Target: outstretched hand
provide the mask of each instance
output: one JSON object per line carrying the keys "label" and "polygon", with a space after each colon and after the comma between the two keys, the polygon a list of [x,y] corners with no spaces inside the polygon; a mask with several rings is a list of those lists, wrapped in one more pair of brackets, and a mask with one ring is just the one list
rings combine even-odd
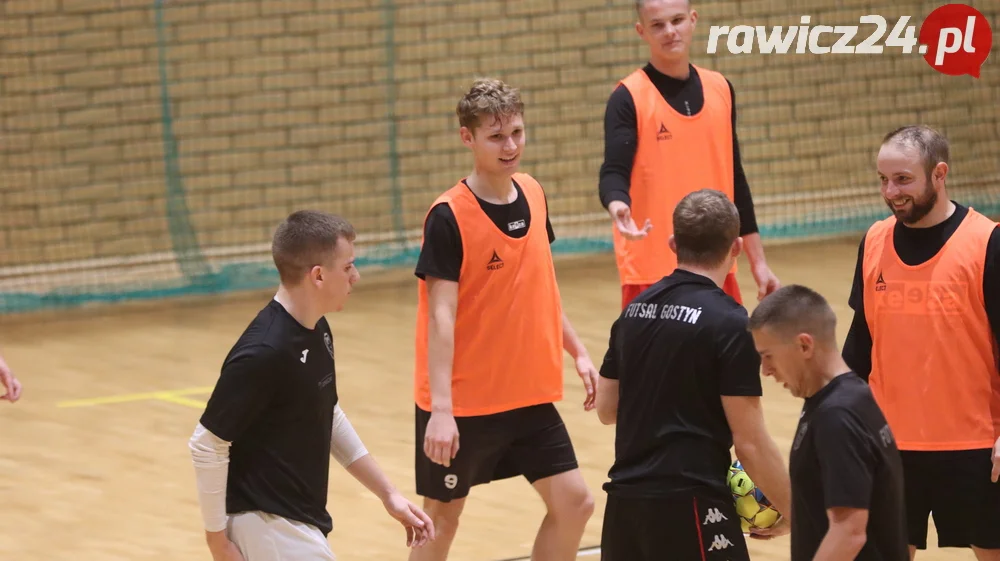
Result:
{"label": "outstretched hand", "polygon": [[591,360],[588,356],[580,356],[575,361],[576,370],[583,381],[586,392],[584,404],[584,410],[587,411],[594,409],[596,402],[596,396],[597,386],[599,382],[599,375],[598,371]]}
{"label": "outstretched hand", "polygon": [[424,511],[397,492],[388,496],[383,504],[388,513],[405,527],[407,539],[405,544],[409,547],[418,548],[436,539],[433,522]]}
{"label": "outstretched hand", "polygon": [[608,206],[608,210],[613,219],[618,230],[625,239],[634,241],[645,238],[652,227],[651,221],[647,218],[643,226],[640,230],[632,217],[630,207],[622,201],[612,201]]}

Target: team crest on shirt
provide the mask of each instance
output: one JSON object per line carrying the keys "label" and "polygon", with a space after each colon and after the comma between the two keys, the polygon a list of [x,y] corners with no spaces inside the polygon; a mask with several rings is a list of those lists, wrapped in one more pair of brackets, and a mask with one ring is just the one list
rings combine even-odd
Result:
{"label": "team crest on shirt", "polygon": [[334,357],[334,353],[332,340],[332,336],[328,332],[324,334],[324,341],[327,349],[332,359]]}

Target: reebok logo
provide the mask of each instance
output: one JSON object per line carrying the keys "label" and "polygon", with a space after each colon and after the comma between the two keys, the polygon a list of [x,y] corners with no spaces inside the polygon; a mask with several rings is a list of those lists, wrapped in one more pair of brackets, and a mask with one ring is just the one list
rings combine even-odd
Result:
{"label": "reebok logo", "polygon": [[720,510],[716,508],[710,508],[707,512],[703,525],[714,524],[722,521],[729,520],[726,516],[722,514]]}
{"label": "reebok logo", "polygon": [[503,268],[504,264],[503,260],[499,256],[495,249],[492,256],[487,265],[487,270],[498,270]]}
{"label": "reebok logo", "polygon": [[708,549],[708,551],[721,550],[725,549],[734,544],[725,536],[716,534],[711,545]]}
{"label": "reebok logo", "polygon": [[657,133],[657,140],[659,141],[672,139],[672,135],[668,129],[667,129],[662,121],[660,127]]}

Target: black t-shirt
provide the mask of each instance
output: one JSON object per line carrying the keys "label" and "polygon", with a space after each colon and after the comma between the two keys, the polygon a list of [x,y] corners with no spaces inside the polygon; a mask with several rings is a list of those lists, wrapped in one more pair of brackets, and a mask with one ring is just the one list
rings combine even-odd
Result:
{"label": "black t-shirt", "polygon": [[277,301],[271,300],[247,327],[224,361],[219,379],[199,422],[219,438],[231,442],[226,501],[228,514],[251,510],[258,510],[317,526],[326,535],[332,530],[332,520],[326,509],[330,460],[333,412],[338,400],[331,331],[325,317],[311,330],[298,323]]}
{"label": "black t-shirt", "polygon": [[[463,258],[462,241],[457,221],[450,206],[445,203],[439,203],[430,210],[424,225],[424,240],[415,270],[415,276],[425,280],[427,276],[450,281],[458,282]],[[530,207],[521,187],[514,181],[514,185],[517,195],[513,202],[506,204],[493,204],[476,197],[480,207],[502,233],[511,238],[521,238],[527,234],[531,221]],[[546,199],[546,227],[550,243],[555,242],[555,235],[548,216]],[[468,188],[465,179],[463,183]]]}
{"label": "black t-shirt", "polygon": [[707,277],[678,269],[642,293],[625,308],[611,328],[609,347],[600,370],[601,376],[619,381],[619,394],[614,463],[609,473],[610,481],[603,487],[611,494],[648,497],[692,493],[729,498],[726,476],[731,460],[732,434],[722,405],[721,396],[761,396],[760,359],[747,326],[748,312]]}
{"label": "black t-shirt", "polygon": [[[910,266],[915,266],[927,261],[937,254],[968,214],[968,208],[955,202],[956,208],[952,215],[940,224],[927,228],[910,228],[897,221],[893,231],[893,246],[901,261]],[[842,352],[844,360],[858,375],[867,380],[873,367],[871,357],[873,342],[866,318],[863,301],[864,290],[863,277],[863,265],[865,241],[864,235],[860,243],[853,283],[848,303],[855,313]],[[994,230],[988,242],[983,275],[985,310],[995,338],[1000,343],[1000,228]]]}
{"label": "black t-shirt", "polygon": [[805,401],[790,453],[790,474],[793,500],[792,513],[791,561],[805,561],[813,558],[829,527],[827,509],[837,507],[869,509],[867,540],[856,560],[908,561],[909,557],[901,458],[891,431],[868,386],[852,371],[836,377],[818,392]]}
{"label": "black t-shirt", "polygon": [[[605,208],[616,199],[631,205],[629,191],[632,169],[638,146],[637,117],[635,103],[628,89],[620,84],[612,93],[607,104],[604,123],[605,139],[604,161],[600,169],[599,182],[599,193],[602,204]],[[663,97],[672,108],[684,115],[696,115],[704,106],[704,94],[701,78],[692,64],[688,79],[680,80],[659,72],[650,63],[642,69]],[[728,81],[733,105],[731,111],[734,182],[734,203],[739,210],[741,236],[758,232],[754,206],[750,189],[741,160],[736,122],[737,118],[735,94],[732,84]]]}

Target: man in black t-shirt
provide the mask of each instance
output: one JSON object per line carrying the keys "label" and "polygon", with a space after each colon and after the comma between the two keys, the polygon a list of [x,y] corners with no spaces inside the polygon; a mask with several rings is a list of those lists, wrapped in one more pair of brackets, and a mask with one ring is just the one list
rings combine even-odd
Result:
{"label": "man in black t-shirt", "polygon": [[751,315],[749,326],[763,364],[763,375],[772,376],[793,394],[805,401],[791,448],[789,469],[792,485],[792,515],[791,560],[838,559],[901,561],[909,560],[901,459],[892,431],[866,383],[848,368],[841,357],[836,344],[836,315],[823,297],[812,290],[799,285],[788,285],[765,297]]}
{"label": "man in black t-shirt", "polygon": [[338,403],[332,333],[324,314],[340,310],[360,275],[354,265],[353,226],[337,216],[311,211],[298,211],[281,223],[273,237],[272,254],[281,280],[276,295],[259,312],[230,351],[223,364],[221,374],[189,443],[195,469],[207,544],[215,561],[275,561],[282,559],[334,560],[326,538],[333,526],[326,508],[331,454],[355,478],[381,499],[387,511],[407,529],[407,546],[418,547],[435,538],[432,521],[394,488],[363,444]]}
{"label": "man in black t-shirt", "polygon": [[[616,423],[615,461],[604,488],[608,494],[602,537],[602,558],[606,561],[634,561],[672,559],[716,559],[732,561],[750,558],[726,478],[733,445],[748,474],[782,513],[790,507],[788,478],[783,459],[764,425],[761,403],[760,361],[747,328],[747,311],[720,288],[741,248],[738,208],[719,191],[699,190],[684,197],[673,211],[674,234],[670,239],[670,248],[677,253],[678,269],[638,295],[614,322],[597,392],[597,413],[604,424]],[[781,521],[769,533],[779,536],[787,524]]]}

